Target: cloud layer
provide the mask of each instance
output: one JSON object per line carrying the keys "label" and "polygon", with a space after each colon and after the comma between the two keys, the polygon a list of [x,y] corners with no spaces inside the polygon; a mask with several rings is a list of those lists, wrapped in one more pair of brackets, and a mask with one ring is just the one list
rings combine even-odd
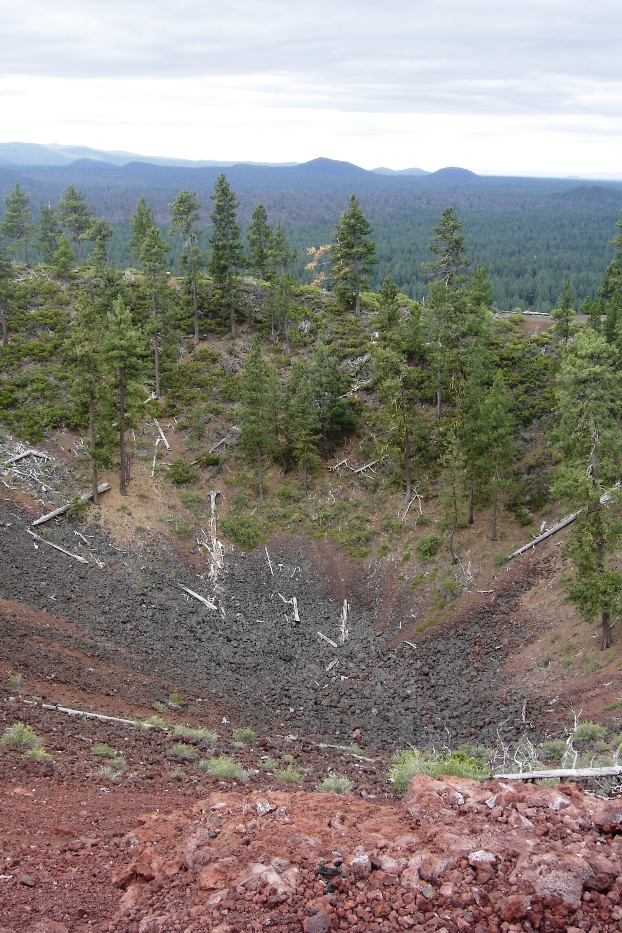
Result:
{"label": "cloud layer", "polygon": [[[244,121],[263,128],[263,150],[271,133],[283,133],[279,143],[286,147],[288,124],[296,137],[305,120],[316,129],[326,126],[327,144],[335,137],[335,114],[343,114],[340,134],[354,140],[360,131],[376,151],[378,134],[389,132],[388,147],[400,136],[399,120],[410,137],[415,119],[426,125],[470,117],[479,140],[502,152],[502,134],[536,133],[541,122],[549,147],[554,134],[571,140],[594,138],[594,171],[614,155],[600,151],[600,139],[609,137],[620,155],[622,82],[619,63],[622,40],[622,4],[604,0],[595,7],[582,0],[383,0],[320,0],[305,6],[286,0],[178,0],[173,4],[159,0],[31,0],[26,4],[0,0],[0,94],[4,103],[24,105],[34,119],[22,123],[11,106],[3,133],[40,126],[50,132],[76,127],[71,141],[103,145],[94,128],[105,125],[116,136],[109,148],[129,148],[120,128],[143,123],[144,140],[157,144],[158,109],[162,127],[176,125],[185,139],[208,118],[229,146]],[[266,158],[265,153],[239,150],[238,158]],[[51,94],[51,88],[68,95],[74,109]],[[212,149],[188,157],[227,157]],[[306,158],[305,154],[282,151],[281,159]],[[323,154],[345,157],[327,146]]]}

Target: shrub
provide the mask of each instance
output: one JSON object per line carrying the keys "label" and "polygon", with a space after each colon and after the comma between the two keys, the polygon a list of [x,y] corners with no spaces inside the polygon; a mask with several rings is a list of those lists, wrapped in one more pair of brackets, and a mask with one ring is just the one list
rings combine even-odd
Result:
{"label": "shrub", "polygon": [[567,749],[567,743],[562,739],[553,739],[542,742],[541,749],[543,758],[554,761],[561,761]]}
{"label": "shrub", "polygon": [[301,783],[303,779],[303,775],[291,768],[279,769],[275,771],[277,777],[282,781],[290,783]]}
{"label": "shrub", "polygon": [[330,774],[316,787],[316,791],[323,793],[345,794],[351,790],[353,786],[353,782],[345,776],[336,775]]}
{"label": "shrub", "polygon": [[106,744],[102,743],[96,744],[91,748],[91,754],[95,756],[113,758],[116,756],[116,752],[112,748]]}
{"label": "shrub", "polygon": [[110,764],[101,767],[99,772],[98,772],[101,777],[105,777],[110,781],[114,783],[118,782],[122,776],[123,772],[122,770],[117,770]]}
{"label": "shrub", "polygon": [[242,727],[233,731],[233,742],[240,744],[251,744],[257,740],[257,734],[252,728]]}
{"label": "shrub", "polygon": [[225,755],[222,755],[218,757],[199,761],[196,766],[196,770],[203,772],[207,772],[219,778],[244,781],[248,778],[249,774],[242,766],[231,758]]}
{"label": "shrub", "polygon": [[22,723],[17,723],[6,729],[4,734],[0,742],[3,745],[29,749],[34,749],[42,746],[42,741],[30,727]]}
{"label": "shrub", "polygon": [[194,467],[182,458],[177,458],[170,464],[169,468],[168,477],[174,485],[184,485],[196,483],[198,480],[198,475]]}
{"label": "shrub", "polygon": [[606,734],[606,729],[602,726],[598,724],[590,722],[585,722],[578,725],[573,735],[573,741],[579,743],[593,742],[594,741],[602,740]]}
{"label": "shrub", "polygon": [[54,758],[42,746],[37,748],[29,749],[21,756],[23,760],[32,761],[43,764],[54,764]]}
{"label": "shrub", "polygon": [[248,514],[232,514],[222,517],[220,524],[223,531],[229,537],[240,547],[244,549],[253,549],[260,541],[262,536],[260,523],[256,516]]}
{"label": "shrub", "polygon": [[214,731],[203,728],[196,728],[180,725],[176,725],[173,730],[173,734],[175,737],[194,740],[206,744],[215,744],[218,739],[218,734]]}
{"label": "shrub", "polygon": [[160,728],[166,730],[168,729],[168,725],[164,719],[160,716],[154,715],[145,720],[145,724],[149,726]]}
{"label": "shrub", "polygon": [[437,534],[432,532],[421,536],[417,544],[417,552],[420,557],[425,560],[431,559],[437,552],[442,542],[442,538]]}
{"label": "shrub", "polygon": [[388,779],[399,793],[405,791],[411,779],[417,774],[425,774],[431,777],[436,778],[442,775],[462,777],[474,780],[486,781],[490,776],[490,768],[480,760],[469,756],[465,753],[459,751],[443,754],[434,752],[422,753],[415,748],[411,750],[396,753],[393,757],[394,763],[388,774]]}
{"label": "shrub", "polygon": [[169,706],[181,708],[185,705],[185,701],[183,697],[177,692],[172,692],[169,697],[168,702]]}
{"label": "shrub", "polygon": [[21,673],[15,673],[10,675],[8,680],[9,686],[12,690],[18,690],[21,688],[23,680]]}
{"label": "shrub", "polygon": [[197,750],[192,746],[182,742],[177,743],[173,743],[169,750],[169,754],[177,758],[184,760],[191,760],[197,757]]}

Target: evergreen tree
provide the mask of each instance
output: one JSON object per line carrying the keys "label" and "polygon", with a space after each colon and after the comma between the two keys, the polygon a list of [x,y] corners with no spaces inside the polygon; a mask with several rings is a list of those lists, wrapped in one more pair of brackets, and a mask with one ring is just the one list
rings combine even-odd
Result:
{"label": "evergreen tree", "polygon": [[1,233],[7,238],[23,245],[26,267],[30,267],[29,245],[32,233],[32,221],[30,207],[30,200],[28,194],[21,189],[20,184],[16,183],[11,193],[5,196],[6,209],[4,218],[0,226]]}
{"label": "evergreen tree", "polygon": [[[199,335],[198,284],[200,271],[204,264],[204,254],[197,244],[203,232],[197,225],[200,218],[200,204],[194,191],[183,190],[169,207],[171,216],[171,232],[178,232],[184,238],[184,251],[180,257],[182,264],[186,269],[192,296],[194,329],[194,341],[195,345],[199,343]],[[143,217],[141,222],[145,222],[147,218]]]}
{"label": "evergreen tree", "polygon": [[287,409],[286,429],[294,457],[302,464],[304,493],[308,495],[308,474],[318,461],[317,447],[321,437],[320,418],[310,379],[306,374],[299,380],[296,390],[291,399]]}
{"label": "evergreen tree", "polygon": [[256,337],[251,346],[245,365],[241,387],[241,400],[239,408],[239,419],[241,432],[240,443],[243,451],[248,460],[255,463],[257,467],[258,489],[260,502],[264,500],[263,475],[263,463],[266,456],[275,452],[278,442],[276,426],[279,403],[279,385],[275,370],[263,359],[259,338]]}
{"label": "evergreen tree", "polygon": [[2,338],[2,345],[7,346],[8,342],[8,338],[6,312],[6,308],[11,295],[11,285],[15,274],[13,266],[8,256],[4,251],[0,242],[0,326]]}
{"label": "evergreen tree", "polygon": [[130,311],[120,297],[114,301],[112,311],[107,317],[105,337],[103,343],[103,358],[106,369],[112,376],[117,396],[117,415],[119,430],[120,462],[120,495],[127,495],[126,488],[130,478],[129,459],[126,448],[125,429],[137,391],[141,387],[137,380],[143,369],[143,343],[139,332],[134,328]]}
{"label": "evergreen tree", "polygon": [[50,265],[54,262],[54,256],[58,250],[60,237],[62,232],[58,224],[55,210],[49,205],[41,205],[40,209],[38,230],[39,232],[35,246],[41,251],[43,262]]}
{"label": "evergreen tree", "polygon": [[491,285],[484,267],[480,265],[475,268],[467,289],[468,300],[476,307],[483,307],[486,309],[491,309],[493,302],[493,294]]}
{"label": "evergreen tree", "polygon": [[582,510],[571,532],[568,551],[575,565],[575,579],[567,595],[589,624],[600,614],[603,650],[611,645],[611,621],[622,609],[622,575],[615,567],[613,558],[622,536],[619,496],[617,492],[602,500],[619,479],[622,460],[622,435],[619,422],[619,401],[622,389],[618,351],[591,328],[583,328],[568,346],[557,377],[556,442],[563,459],[555,478],[554,493]]}
{"label": "evergreen tree", "polygon": [[502,373],[498,372],[491,387],[485,394],[481,402],[480,413],[481,448],[487,452],[485,458],[480,461],[492,500],[491,541],[497,541],[497,519],[499,494],[509,483],[511,476],[511,470],[515,457],[514,432],[514,423],[511,414],[511,397],[506,388]]}
{"label": "evergreen tree", "polygon": [[60,224],[73,238],[77,254],[78,263],[81,267],[83,263],[82,244],[82,238],[89,225],[92,212],[82,192],[70,184],[65,190],[57,206],[56,215]]}
{"label": "evergreen tree", "polygon": [[100,218],[92,218],[80,239],[94,243],[94,246],[90,258],[92,266],[103,268],[108,268],[109,260],[107,250],[108,241],[113,234],[113,228],[104,220]]}
{"label": "evergreen tree", "polygon": [[135,212],[130,219],[130,248],[134,257],[138,263],[141,261],[141,254],[146,237],[150,229],[156,226],[152,209],[148,206],[145,198],[141,197],[137,203]]}
{"label": "evergreen tree", "polygon": [[251,272],[257,277],[264,280],[268,280],[271,271],[270,252],[272,232],[268,223],[266,210],[260,203],[253,212],[247,235],[248,253],[247,265]]}
{"label": "evergreen tree", "polygon": [[327,460],[333,455],[336,443],[356,427],[357,419],[355,412],[343,397],[344,391],[343,381],[337,365],[330,357],[324,343],[320,343],[310,361],[309,372],[310,382],[318,413],[324,456]]}
{"label": "evergreen tree", "polygon": [[454,546],[455,536],[458,530],[466,524],[465,519],[466,502],[468,497],[467,486],[466,461],[460,441],[460,433],[458,425],[454,423],[449,428],[445,437],[444,450],[441,460],[442,465],[440,502],[443,510],[443,529],[449,532],[449,546],[451,563],[456,564],[458,560]]}
{"label": "evergreen tree", "polygon": [[339,222],[335,229],[331,252],[332,274],[335,284],[335,289],[340,303],[348,310],[353,308],[357,317],[360,313],[360,293],[376,263],[375,254],[375,243],[369,238],[372,232],[372,226],[361,210],[358,200],[354,194],[350,197],[347,210],[341,214]]}
{"label": "evergreen tree", "polygon": [[430,271],[434,282],[440,282],[447,290],[458,290],[466,281],[466,275],[465,271],[469,264],[466,254],[462,229],[462,225],[458,219],[454,208],[450,206],[443,211],[439,225],[434,228],[434,238],[427,249],[438,257],[424,266]]}
{"label": "evergreen tree", "polygon": [[271,237],[268,258],[271,268],[270,275],[273,294],[271,304],[272,328],[272,336],[274,340],[274,320],[275,312],[281,323],[281,329],[285,338],[287,352],[290,353],[289,326],[289,312],[291,300],[291,291],[294,280],[287,270],[297,257],[297,253],[290,250],[281,228],[279,220]]}
{"label": "evergreen tree", "polygon": [[568,279],[563,291],[558,300],[558,307],[552,310],[551,315],[556,322],[555,329],[555,337],[565,346],[571,334],[571,326],[572,320],[575,314],[574,305],[574,298],[571,280]]}
{"label": "evergreen tree", "polygon": [[102,350],[105,334],[104,326],[106,319],[101,313],[100,302],[91,300],[91,296],[84,294],[79,302],[72,324],[69,348],[69,356],[72,376],[71,393],[78,412],[86,417],[88,424],[88,441],[86,446],[91,464],[92,498],[95,504],[99,504],[98,485],[98,470],[110,466],[114,438],[111,376],[105,368]]}
{"label": "evergreen tree", "polygon": [[392,347],[385,343],[377,347],[374,354],[374,381],[380,398],[383,404],[382,413],[384,417],[386,433],[386,445],[383,452],[389,452],[397,459],[401,461],[403,471],[405,491],[405,502],[410,502],[412,495],[412,459],[416,451],[415,438],[419,439],[423,428],[421,415],[418,406],[418,370],[407,363],[399,349],[399,344],[394,340]]}
{"label": "evergreen tree", "polygon": [[387,272],[379,293],[379,327],[381,335],[394,329],[399,322],[400,305],[398,298],[398,289],[392,280],[390,271]]}
{"label": "evergreen tree", "polygon": [[211,215],[213,226],[210,242],[212,249],[209,270],[216,284],[221,301],[228,308],[232,339],[236,338],[236,326],[235,317],[240,298],[237,280],[237,276],[244,263],[243,249],[240,228],[237,222],[237,211],[238,203],[226,179],[225,175],[221,173],[216,180],[214,191],[210,196],[213,201],[214,209]]}
{"label": "evergreen tree", "polygon": [[160,399],[160,341],[161,333],[165,326],[166,286],[166,254],[170,247],[164,239],[156,226],[152,226],[147,230],[139,256],[142,267],[145,273],[152,308],[150,328],[154,349],[155,392],[156,398]]}
{"label": "evergreen tree", "polygon": [[76,266],[76,256],[67,237],[63,234],[59,237],[58,248],[53,257],[54,272],[62,278],[67,278],[70,271]]}

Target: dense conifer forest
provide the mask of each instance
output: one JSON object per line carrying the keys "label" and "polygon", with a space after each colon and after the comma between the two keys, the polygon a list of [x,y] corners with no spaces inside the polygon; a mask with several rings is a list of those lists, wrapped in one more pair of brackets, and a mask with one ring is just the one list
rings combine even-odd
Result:
{"label": "dense conifer forest", "polygon": [[[622,334],[622,221],[598,232],[608,245],[608,265],[580,307],[570,274],[552,300],[552,327],[530,333],[521,314],[499,313],[487,269],[473,258],[466,227],[455,205],[439,210],[417,274],[426,284],[425,301],[412,300],[399,286],[399,248],[394,270],[390,248],[376,239],[376,229],[354,193],[317,246],[304,248],[262,204],[256,204],[247,224],[240,219],[240,203],[227,177],[220,173],[204,205],[195,191],[181,189],[169,203],[167,224],[144,195],[134,205],[126,228],[131,270],[114,262],[115,229],[71,182],[56,202],[33,217],[30,197],[17,181],[6,196],[0,259],[0,424],[32,444],[56,429],[78,432],[96,499],[99,471],[115,467],[122,496],[130,487],[134,427],[146,419],[173,418],[186,430],[187,454],[165,465],[168,482],[183,489],[189,511],[200,502],[191,490],[204,470],[211,478],[224,471],[235,490],[221,527],[240,547],[253,547],[277,527],[336,538],[354,559],[386,552],[408,513],[417,531],[417,552],[425,559],[446,548],[448,573],[444,584],[448,600],[460,585],[450,568],[460,565],[460,536],[481,509],[489,516],[488,535],[496,543],[501,514],[529,529],[552,501],[582,511],[567,549],[575,568],[567,593],[587,621],[600,620],[605,648],[621,604],[622,578],[614,558],[621,531],[616,504],[622,446],[619,411]],[[357,476],[357,491],[337,495],[330,484],[341,469]],[[396,495],[404,501],[402,520],[382,509]],[[433,501],[437,517],[434,531],[420,504]],[[282,481],[276,492],[272,478],[275,470]],[[296,273],[303,261],[306,283]]]}

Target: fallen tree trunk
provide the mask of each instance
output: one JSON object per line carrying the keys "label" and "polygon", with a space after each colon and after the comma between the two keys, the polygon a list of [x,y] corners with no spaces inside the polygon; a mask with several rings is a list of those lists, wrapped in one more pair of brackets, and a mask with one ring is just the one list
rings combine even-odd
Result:
{"label": "fallen tree trunk", "polygon": [[[38,518],[32,523],[32,527],[45,523],[53,518],[66,512],[75,504],[71,502]],[[93,491],[83,495],[77,500],[77,504],[83,504],[93,497]],[[98,494],[102,494],[110,489],[110,484],[106,482],[98,486]]]}
{"label": "fallen tree trunk", "polygon": [[30,449],[9,459],[2,465],[7,466],[29,456],[33,456],[41,459],[48,460],[54,459],[49,455],[43,452],[38,451],[34,449]]}
{"label": "fallen tree trunk", "polygon": [[47,545],[73,559],[84,564],[89,564],[88,560],[67,550],[62,547],[51,542],[37,535],[29,529],[26,529],[28,534],[32,536],[36,540]]}
{"label": "fallen tree trunk", "polygon": [[622,776],[622,766],[609,766],[611,767],[591,768],[563,769],[556,769],[526,772],[503,774],[494,774],[493,778],[501,780],[530,781],[552,778],[567,779],[573,780],[597,777]]}

